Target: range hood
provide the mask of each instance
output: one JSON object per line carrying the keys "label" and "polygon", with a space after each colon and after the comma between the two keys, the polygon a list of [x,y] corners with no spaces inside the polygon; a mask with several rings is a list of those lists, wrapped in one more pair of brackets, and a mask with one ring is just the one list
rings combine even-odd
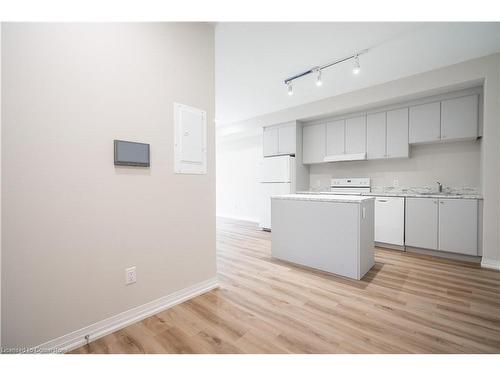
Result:
{"label": "range hood", "polygon": [[366,160],[366,152],[362,153],[351,153],[347,154],[329,155],[324,157],[323,162],[347,161],[362,160]]}

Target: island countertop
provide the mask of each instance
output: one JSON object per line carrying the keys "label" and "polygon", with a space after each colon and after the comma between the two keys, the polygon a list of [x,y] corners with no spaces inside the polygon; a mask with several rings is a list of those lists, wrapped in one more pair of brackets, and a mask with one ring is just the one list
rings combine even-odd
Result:
{"label": "island countertop", "polygon": [[350,203],[360,203],[368,200],[372,200],[375,198],[372,196],[348,195],[329,194],[288,194],[284,195],[271,196],[271,199],[294,200],[311,201],[331,202]]}

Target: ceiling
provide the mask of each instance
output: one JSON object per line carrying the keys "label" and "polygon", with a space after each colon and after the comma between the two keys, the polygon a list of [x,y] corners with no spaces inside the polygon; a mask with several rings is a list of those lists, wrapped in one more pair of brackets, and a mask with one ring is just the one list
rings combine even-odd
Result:
{"label": "ceiling", "polygon": [[[216,88],[216,116],[217,126],[222,126],[264,114],[396,79],[500,51],[500,23],[332,23],[217,23],[215,28]],[[316,88],[312,74],[294,82],[294,96],[288,96],[282,80],[315,66],[320,65],[369,47],[369,52],[360,57],[361,71],[360,75],[352,75],[352,62],[343,63],[323,71],[323,86]]]}

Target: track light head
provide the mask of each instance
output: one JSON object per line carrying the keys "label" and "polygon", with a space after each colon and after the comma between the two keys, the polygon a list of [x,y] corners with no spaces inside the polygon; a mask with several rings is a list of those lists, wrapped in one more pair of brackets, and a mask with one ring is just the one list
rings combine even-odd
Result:
{"label": "track light head", "polygon": [[322,86],[323,82],[322,81],[322,76],[321,78],[322,73],[321,69],[318,68],[317,70],[316,85],[317,87]]}
{"label": "track light head", "polygon": [[361,69],[360,67],[359,58],[357,54],[354,58],[354,63],[352,71],[355,75],[359,74]]}
{"label": "track light head", "polygon": [[287,91],[289,96],[292,96],[293,94],[293,89],[291,81],[289,81],[285,84],[287,84]]}

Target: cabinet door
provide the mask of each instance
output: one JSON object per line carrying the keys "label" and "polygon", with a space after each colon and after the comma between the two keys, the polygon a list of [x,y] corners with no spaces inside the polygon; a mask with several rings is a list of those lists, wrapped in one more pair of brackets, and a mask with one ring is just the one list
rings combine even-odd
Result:
{"label": "cabinet door", "polygon": [[376,197],[375,202],[375,234],[374,241],[403,246],[404,244],[404,202],[405,198],[397,197]]}
{"label": "cabinet door", "polygon": [[367,139],[366,143],[367,147],[367,159],[378,159],[386,157],[386,112],[380,112],[382,113],[371,114],[367,115],[367,122],[366,127]]}
{"label": "cabinet door", "polygon": [[296,150],[296,125],[288,125],[284,126],[278,128],[278,152],[280,155],[295,154]]}
{"label": "cabinet door", "polygon": [[478,216],[478,205],[477,200],[471,199],[439,199],[439,250],[470,255],[477,255],[477,238]]}
{"label": "cabinet door", "polygon": [[326,124],[326,155],[336,155],[343,154],[345,150],[345,121],[343,120],[331,122]]}
{"label": "cabinet door", "polygon": [[316,124],[318,125],[303,126],[303,164],[319,163],[324,161],[325,154],[326,150],[326,139],[325,141],[326,133],[325,124]]}
{"label": "cabinet door", "polygon": [[431,198],[406,198],[406,213],[405,236],[405,245],[410,246],[436,250],[438,246],[438,200]]}
{"label": "cabinet door", "polygon": [[392,158],[409,157],[408,125],[408,108],[404,108],[387,112],[387,157]]}
{"label": "cabinet door", "polygon": [[422,143],[440,140],[440,102],[435,102],[426,104],[410,107],[409,112],[409,143]]}
{"label": "cabinet door", "polygon": [[352,118],[346,120],[345,133],[345,153],[351,154],[352,153],[362,153],[366,152],[366,116],[362,116],[358,117]]}
{"label": "cabinet door", "polygon": [[468,96],[446,100],[441,102],[441,139],[457,139],[476,138],[478,134],[478,95]]}
{"label": "cabinet door", "polygon": [[271,156],[278,155],[278,128],[264,128],[263,135],[263,155],[266,156]]}

